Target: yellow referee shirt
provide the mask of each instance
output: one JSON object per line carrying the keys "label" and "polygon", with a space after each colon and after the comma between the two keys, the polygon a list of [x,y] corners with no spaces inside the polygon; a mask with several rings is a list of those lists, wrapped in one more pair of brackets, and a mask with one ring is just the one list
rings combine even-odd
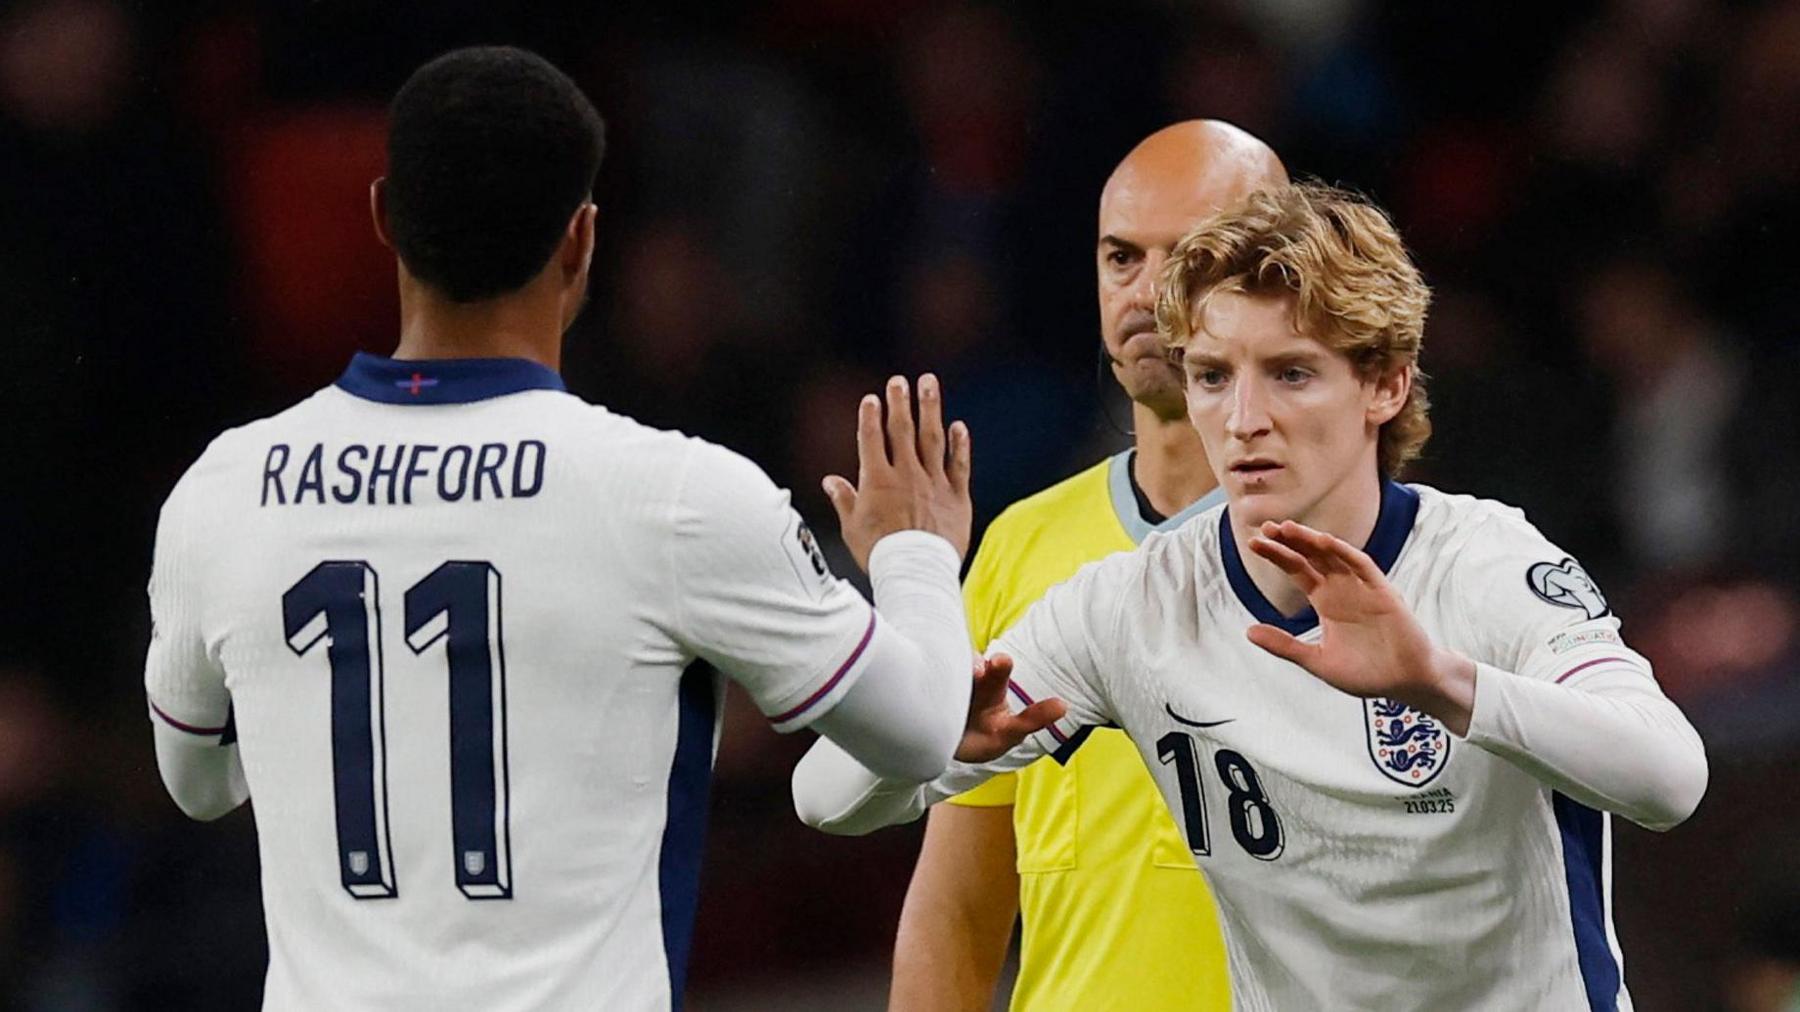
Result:
{"label": "yellow referee shirt", "polygon": [[[1043,759],[1015,774],[1002,775],[949,803],[973,806],[1013,805],[1023,929],[1021,964],[1010,1007],[1018,1012],[1133,1010],[1228,1010],[1230,1005],[1225,952],[1212,898],[1137,751],[1121,731],[1096,729],[1065,766]],[[980,650],[1017,621],[1042,594],[1089,562],[1133,548],[1152,530],[1172,528],[1222,500],[1216,492],[1154,528],[1141,518],[1130,480],[1129,450],[1009,507],[986,529],[963,591],[975,643]]]}

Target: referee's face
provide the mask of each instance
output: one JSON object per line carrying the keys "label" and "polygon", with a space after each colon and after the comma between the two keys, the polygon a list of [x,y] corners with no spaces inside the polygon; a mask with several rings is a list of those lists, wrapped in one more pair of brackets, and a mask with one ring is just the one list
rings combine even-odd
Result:
{"label": "referee's face", "polygon": [[1122,164],[1108,183],[1100,204],[1096,261],[1102,340],[1115,377],[1130,398],[1165,420],[1179,421],[1185,413],[1180,372],[1170,362],[1155,325],[1156,280],[1173,245],[1246,186],[1236,175],[1227,178],[1234,186],[1214,184],[1187,162],[1133,157]]}

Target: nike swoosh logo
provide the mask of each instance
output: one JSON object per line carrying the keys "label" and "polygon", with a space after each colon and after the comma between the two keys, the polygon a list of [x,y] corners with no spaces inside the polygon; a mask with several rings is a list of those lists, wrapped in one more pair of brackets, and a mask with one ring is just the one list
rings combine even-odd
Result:
{"label": "nike swoosh logo", "polygon": [[1174,711],[1170,704],[1165,703],[1165,710],[1171,718],[1184,725],[1199,728],[1210,728],[1233,722],[1236,718],[1230,718],[1214,721],[1196,721],[1183,717]]}

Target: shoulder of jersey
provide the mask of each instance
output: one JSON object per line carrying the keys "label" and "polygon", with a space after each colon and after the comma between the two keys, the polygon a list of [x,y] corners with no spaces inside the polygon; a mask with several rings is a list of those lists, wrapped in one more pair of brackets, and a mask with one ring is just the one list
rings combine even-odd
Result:
{"label": "shoulder of jersey", "polygon": [[1413,532],[1405,551],[1430,559],[1434,565],[1449,565],[1462,558],[1466,550],[1475,549],[1478,554],[1503,553],[1510,547],[1524,543],[1539,545],[1545,540],[1521,509],[1498,501],[1465,494],[1446,493],[1429,486],[1415,484],[1409,486],[1420,495],[1420,505]]}
{"label": "shoulder of jersey", "polygon": [[1185,581],[1193,578],[1206,583],[1225,578],[1218,550],[1220,517],[1226,506],[1222,503],[1190,518],[1177,527],[1154,531],[1145,537],[1134,554],[1141,559],[1147,577],[1161,581]]}
{"label": "shoulder of jersey", "polygon": [[225,429],[213,438],[189,467],[176,486],[177,490],[203,484],[211,478],[223,474],[243,457],[267,452],[270,444],[293,438],[287,427],[318,407],[336,387],[326,387],[278,412]]}
{"label": "shoulder of jersey", "polygon": [[[756,466],[738,453],[704,439],[674,430],[659,429],[574,396],[542,390],[514,396],[531,397],[529,411],[546,425],[546,433],[593,440],[596,457],[615,465],[619,459],[637,461],[647,468],[673,473],[677,460],[691,455],[703,458],[693,466]],[[347,394],[333,385],[319,390],[279,412],[224,430],[210,442],[184,475],[177,487],[203,485],[213,476],[224,474],[247,456],[257,457],[267,453],[270,443],[305,438],[314,417],[342,408]],[[494,405],[505,399],[471,402],[475,405]]]}

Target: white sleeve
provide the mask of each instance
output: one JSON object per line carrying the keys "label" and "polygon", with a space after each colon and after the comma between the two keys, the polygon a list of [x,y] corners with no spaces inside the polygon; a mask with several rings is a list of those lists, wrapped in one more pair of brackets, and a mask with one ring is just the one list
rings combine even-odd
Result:
{"label": "white sleeve", "polygon": [[148,590],[151,615],[151,631],[144,676],[151,713],[168,726],[214,744],[227,730],[231,702],[222,666],[208,647],[202,617],[202,557],[190,534],[195,518],[188,516],[189,486],[184,478],[165,503],[159,521]]}
{"label": "white sleeve", "polygon": [[210,821],[230,812],[245,802],[250,796],[236,743],[212,744],[157,720],[152,724],[159,772],[169,794],[186,815],[199,821]]}
{"label": "white sleeve", "polygon": [[1466,549],[1451,584],[1461,601],[1478,668],[1468,741],[1508,760],[1577,802],[1619,814],[1650,829],[1667,829],[1684,820],[1698,804],[1709,778],[1704,746],[1685,716],[1659,689],[1648,661],[1623,643],[1619,624],[1596,585],[1576,562],[1520,520],[1491,521],[1478,544]]}
{"label": "white sleeve", "polygon": [[921,531],[903,531],[885,537],[874,546],[869,561],[878,618],[860,665],[863,672],[832,709],[818,716],[812,726],[878,775],[909,781],[929,780],[941,773],[960,740],[968,706],[973,655],[957,581],[960,560],[952,546],[941,537]]}
{"label": "white sleeve", "polygon": [[144,677],[149,712],[153,723],[159,770],[172,799],[191,817],[206,819],[219,817],[248,798],[233,731],[230,699],[222,666],[209,648],[202,623],[203,580],[198,555],[188,533],[196,520],[186,512],[191,493],[185,479],[164,504],[157,532],[149,591],[152,624]]}
{"label": "white sleeve", "polygon": [[682,462],[669,548],[676,622],[671,632],[684,647],[740,684],[779,732],[798,730],[832,707],[865,671],[861,663],[878,622],[872,608],[853,587],[830,573],[810,531],[789,503],[789,496],[747,459],[711,444],[692,439]]}
{"label": "white sleeve", "polygon": [[808,825],[838,835],[859,835],[916,819],[933,804],[973,788],[1000,773],[1015,771],[1046,755],[1065,763],[1095,726],[1115,726],[1101,678],[1109,667],[1124,668],[1130,661],[1116,653],[1130,645],[1115,629],[1123,597],[1121,585],[1135,573],[1133,555],[1123,554],[1085,567],[1073,579],[1050,590],[989,652],[1012,655],[1015,664],[1008,702],[1014,713],[1043,698],[1061,698],[1069,709],[1063,720],[1030,737],[1004,755],[981,765],[952,762],[943,774],[925,783],[879,776],[829,740],[818,740],[794,770],[792,784],[796,813]]}
{"label": "white sleeve", "polygon": [[1011,692],[1016,710],[1045,698],[1061,698],[1068,710],[1063,718],[1034,736],[1041,751],[1065,763],[1095,727],[1118,727],[1111,702],[1108,679],[1112,672],[1132,670],[1131,649],[1136,643],[1119,628],[1126,599],[1144,586],[1145,554],[1126,551],[1086,565],[1067,581],[1052,588],[1026,611],[1023,617],[989,646],[989,655],[1004,653],[1014,658]]}
{"label": "white sleeve", "polygon": [[742,684],[778,731],[794,731],[832,713],[853,695],[860,701],[850,711],[818,726],[866,762],[890,775],[930,777],[942,771],[957,743],[969,700],[971,648],[957,581],[960,558],[945,539],[920,531],[903,531],[883,538],[870,554],[871,578],[881,616],[847,583],[831,575],[809,529],[789,505],[789,497],[748,460],[708,444],[694,442],[676,509],[672,569],[681,620],[677,634],[687,647]]}

